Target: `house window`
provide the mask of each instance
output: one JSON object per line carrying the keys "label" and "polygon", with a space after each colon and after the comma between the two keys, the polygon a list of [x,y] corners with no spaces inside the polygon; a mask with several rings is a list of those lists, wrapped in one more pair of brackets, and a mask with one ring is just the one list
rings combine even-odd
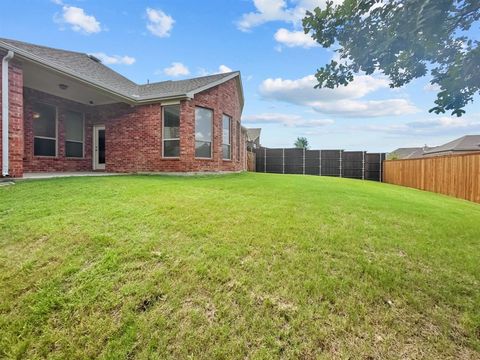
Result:
{"label": "house window", "polygon": [[57,130],[56,107],[45,104],[37,103],[32,106],[33,114],[33,123],[34,145],[34,156],[50,156],[52,157],[56,156],[57,148]]}
{"label": "house window", "polygon": [[84,119],[83,114],[77,112],[69,111],[66,113],[64,126],[65,130],[65,157],[82,158],[84,155]]}
{"label": "house window", "polygon": [[213,111],[205,108],[196,107],[195,112],[195,157],[202,158],[212,158],[212,138],[213,116]]}
{"label": "house window", "polygon": [[168,157],[175,158],[179,157],[180,153],[180,105],[169,105],[163,107],[163,157]]}
{"label": "house window", "polygon": [[226,160],[230,160],[231,158],[231,119],[228,115],[223,115],[223,123],[222,144],[222,149],[223,159]]}

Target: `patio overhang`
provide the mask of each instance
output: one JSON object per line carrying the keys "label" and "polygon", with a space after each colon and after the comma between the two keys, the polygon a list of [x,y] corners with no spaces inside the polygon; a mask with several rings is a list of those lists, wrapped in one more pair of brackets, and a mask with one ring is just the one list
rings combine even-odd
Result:
{"label": "patio overhang", "polygon": [[38,63],[23,59],[22,63],[24,87],[33,89],[90,106],[111,104],[121,102],[132,103],[127,99],[83,81],[75,78],[68,74],[63,73],[57,69],[50,68]]}
{"label": "patio overhang", "polygon": [[99,87],[94,84],[87,82],[48,66],[25,59],[20,58],[22,61],[24,87],[26,87],[90,106],[114,104],[122,102],[132,106],[156,103],[167,103],[174,101],[187,100],[193,98],[193,94],[191,96],[182,94],[159,98],[155,97],[147,99],[135,100],[122,96],[107,89]]}

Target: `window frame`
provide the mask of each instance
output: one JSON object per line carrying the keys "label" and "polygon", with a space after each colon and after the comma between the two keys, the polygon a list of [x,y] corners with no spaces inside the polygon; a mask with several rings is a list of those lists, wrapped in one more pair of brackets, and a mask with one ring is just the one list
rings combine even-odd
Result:
{"label": "window frame", "polygon": [[236,148],[237,146],[236,153],[237,151],[236,157],[237,162],[241,161],[240,160],[241,136],[241,126],[240,121],[237,121],[236,124],[236,133],[237,131],[236,138],[236,143],[237,141]]}
{"label": "window frame", "polygon": [[[212,160],[213,158],[214,135],[214,125],[215,113],[213,109],[207,107],[201,106],[195,106],[195,113],[194,120],[195,124],[194,129],[194,137],[195,149],[194,147],[195,155],[195,159],[204,160]],[[196,134],[196,123],[197,119],[196,114],[196,108],[203,109],[210,111],[212,115],[210,123],[211,123],[211,138],[209,144],[210,142],[210,157],[200,157],[196,156],[196,152],[197,148],[196,145],[197,141]],[[209,142],[205,141],[199,140],[198,142],[208,143]]]}
{"label": "window frame", "polygon": [[[165,156],[165,141],[178,140],[180,146],[180,140],[181,142],[180,135],[180,121],[181,123],[180,112],[181,114],[180,104],[166,104],[161,106],[162,110],[162,115],[161,113],[162,119],[162,158],[169,159],[179,159],[180,157],[180,153],[179,156]],[[179,137],[177,138],[165,138],[165,107],[167,107],[168,106],[178,106],[179,108],[179,127],[178,125],[179,131]]]}
{"label": "window frame", "polygon": [[[223,113],[222,116],[222,148],[221,146],[222,152],[222,160],[225,161],[232,161],[233,156],[232,151],[232,124],[233,120],[232,116],[226,115],[228,114]],[[224,142],[224,119],[227,118],[229,122],[229,142],[228,144]],[[227,159],[224,154],[223,148],[226,144],[229,148],[229,156]]]}
{"label": "window frame", "polygon": [[[32,149],[33,155],[34,157],[47,158],[57,158],[58,156],[58,107],[54,105],[44,102],[40,101],[36,101],[32,104],[31,108],[32,114],[32,128],[33,140]],[[37,104],[39,104],[51,107],[55,109],[55,138],[48,137],[42,136],[37,136],[35,135],[35,131],[33,123],[34,118],[33,117],[33,107]],[[55,140],[55,155],[36,155],[35,152],[35,138],[51,140]]]}
{"label": "window frame", "polygon": [[[68,159],[85,159],[85,113],[79,111],[71,110],[67,110],[69,109],[65,110],[64,119],[64,144],[65,158]],[[82,115],[82,124],[83,134],[81,144],[82,142],[82,156],[80,157],[69,156],[68,157],[66,153],[67,149],[66,145],[67,141],[70,142],[80,143],[80,141],[72,140],[68,140],[66,136],[66,127],[65,125],[67,121],[66,114],[69,112],[77,113]]]}

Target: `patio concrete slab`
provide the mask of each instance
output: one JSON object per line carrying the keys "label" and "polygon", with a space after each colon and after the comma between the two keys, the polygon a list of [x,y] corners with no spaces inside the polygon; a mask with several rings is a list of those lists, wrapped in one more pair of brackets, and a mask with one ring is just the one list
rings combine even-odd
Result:
{"label": "patio concrete slab", "polygon": [[16,184],[12,181],[7,181],[1,180],[0,183],[0,187],[12,185],[14,185]]}
{"label": "patio concrete slab", "polygon": [[150,172],[128,173],[118,173],[100,172],[96,172],[90,171],[92,172],[38,172],[24,173],[23,178],[14,179],[16,181],[20,180],[39,179],[46,179],[68,177],[91,176],[91,177],[98,176],[110,176],[133,175],[143,175],[166,176],[199,176],[218,175],[222,175],[236,173],[241,173],[238,171],[225,171],[203,172]]}
{"label": "patio concrete slab", "polygon": [[[40,173],[24,173],[23,178],[21,178],[25,180],[32,179],[46,179],[55,178],[68,177],[91,176],[107,176],[124,175],[118,173],[96,172],[44,172]],[[20,180],[19,178],[15,180]]]}

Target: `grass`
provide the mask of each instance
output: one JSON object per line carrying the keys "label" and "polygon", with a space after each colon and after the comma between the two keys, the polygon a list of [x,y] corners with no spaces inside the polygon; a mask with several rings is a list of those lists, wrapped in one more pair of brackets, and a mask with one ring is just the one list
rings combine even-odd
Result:
{"label": "grass", "polygon": [[92,358],[117,359],[178,358],[223,359],[331,358],[398,359],[480,358],[480,205],[438,195],[379,183],[321,177],[254,174],[235,175],[196,177],[131,176],[58,179],[20,182],[13,186],[0,188],[0,358],[44,358],[61,359]]}

